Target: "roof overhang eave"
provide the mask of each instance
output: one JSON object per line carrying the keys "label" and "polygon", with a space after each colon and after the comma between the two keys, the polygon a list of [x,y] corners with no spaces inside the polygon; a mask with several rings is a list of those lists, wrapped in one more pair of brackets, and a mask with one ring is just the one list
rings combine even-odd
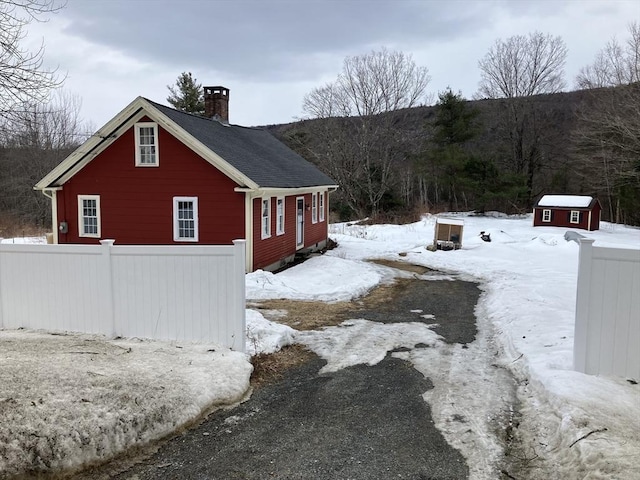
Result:
{"label": "roof overhang eave", "polygon": [[81,168],[86,164],[86,157],[99,148],[101,144],[109,141],[118,130],[142,109],[149,105],[147,101],[142,97],[138,97],[133,101],[108,122],[68,156],[34,186],[34,189],[41,190],[59,188]]}
{"label": "roof overhang eave", "polygon": [[259,194],[259,195],[266,194],[273,196],[282,195],[288,196],[289,195],[296,195],[315,191],[324,190],[334,191],[339,187],[336,185],[321,185],[315,186],[293,187],[261,187],[257,184],[255,187],[251,186],[239,187],[235,188],[235,192]]}

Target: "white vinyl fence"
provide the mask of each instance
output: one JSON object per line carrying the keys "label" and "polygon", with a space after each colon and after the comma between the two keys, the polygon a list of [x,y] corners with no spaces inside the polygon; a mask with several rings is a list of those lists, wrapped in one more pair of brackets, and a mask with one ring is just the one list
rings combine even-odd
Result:
{"label": "white vinyl fence", "polygon": [[613,375],[640,380],[640,250],[602,247],[593,247],[594,239],[580,238],[580,247],[574,347],[574,368],[584,373],[593,374]]}
{"label": "white vinyl fence", "polygon": [[132,337],[220,344],[238,351],[245,350],[245,240],[237,240],[230,246],[118,246],[111,240],[103,240],[99,246],[81,245],[24,245],[0,244],[0,328],[23,328],[103,334],[110,337]]}

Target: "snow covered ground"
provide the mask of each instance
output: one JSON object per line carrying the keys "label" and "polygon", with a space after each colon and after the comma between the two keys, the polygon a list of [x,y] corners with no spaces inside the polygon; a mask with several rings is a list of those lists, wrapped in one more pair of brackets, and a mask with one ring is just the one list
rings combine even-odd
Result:
{"label": "snow covered ground", "polygon": [[[422,221],[408,225],[380,225],[336,224],[331,227],[331,235],[339,244],[338,248],[278,275],[262,272],[251,273],[247,279],[247,298],[288,298],[329,301],[353,298],[380,282],[389,280],[389,269],[362,261],[374,258],[382,258],[422,265],[480,282],[484,289],[477,310],[480,332],[478,342],[484,347],[471,346],[479,357],[488,346],[498,348],[500,365],[512,372],[519,383],[518,396],[522,404],[519,430],[527,446],[524,454],[531,467],[528,478],[581,478],[640,479],[640,386],[621,378],[584,375],[572,370],[573,337],[579,245],[564,240],[565,229],[532,226],[531,216],[510,217],[497,213],[489,216],[447,215],[464,221],[463,249],[455,251],[428,252],[424,246],[432,241],[436,216],[426,216]],[[416,349],[394,355],[406,359],[434,382],[434,389],[424,395],[432,407],[435,421],[449,442],[467,456],[473,479],[496,479],[494,461],[503,453],[491,437],[486,405],[495,401],[495,392],[475,380],[484,372],[475,371],[460,350],[451,352],[451,376],[460,375],[455,381],[439,376],[435,358],[428,358],[435,349]],[[384,357],[382,353],[398,347],[433,342],[432,336],[415,331],[415,325],[408,325],[406,331],[392,331],[371,322],[356,321],[351,329],[332,327],[323,333],[302,333],[297,337],[329,362],[326,368],[333,370],[357,363],[374,363]],[[605,223],[598,232],[579,232],[596,240],[595,244],[640,249],[640,229]],[[457,412],[447,407],[447,398],[456,400],[456,410],[464,412],[475,433],[470,439],[450,419]],[[458,382],[469,384],[471,388],[450,392]],[[492,243],[485,242],[478,236],[482,230],[491,235]],[[345,339],[345,331],[354,333]],[[369,334],[365,341],[356,340]]]}
{"label": "snow covered ground", "polygon": [[[435,216],[410,225],[332,225],[331,234],[340,247],[276,275],[259,271],[246,276],[247,299],[284,298],[332,302],[359,297],[380,283],[391,281],[402,272],[365,261],[374,257],[420,264],[482,283],[483,292],[477,309],[479,338],[465,350],[454,346],[445,351],[437,334],[420,323],[385,325],[358,319],[315,332],[299,332],[265,319],[258,311],[247,310],[249,352],[272,351],[292,342],[303,343],[327,360],[326,372],[360,363],[375,364],[394,348],[422,343],[436,347],[395,353],[431,379],[435,387],[424,395],[445,438],[468,458],[472,479],[496,479],[496,463],[503,454],[490,429],[494,425],[487,416],[497,394],[488,375],[469,360],[469,352],[479,357],[498,354],[497,365],[512,372],[519,383],[518,396],[522,403],[520,425],[529,449],[523,453],[533,466],[530,478],[640,479],[640,387],[620,378],[588,376],[572,371],[573,327],[579,245],[563,240],[563,229],[532,227],[531,217],[456,215],[465,222],[462,250],[429,252],[424,248],[433,238]],[[59,468],[107,457],[128,446],[158,438],[216,405],[236,402],[246,393],[251,367],[246,356],[208,346],[181,345],[137,340],[111,340],[85,335],[49,335],[37,332],[0,331],[0,475],[31,465],[46,468]],[[580,232],[596,240],[596,245],[616,245],[640,249],[640,230],[604,223],[599,232]],[[440,374],[437,365],[445,359],[450,368],[449,379]],[[483,242],[478,235],[481,230],[491,234],[492,243]],[[407,312],[434,322],[430,312]],[[467,423],[449,421],[463,411]]]}

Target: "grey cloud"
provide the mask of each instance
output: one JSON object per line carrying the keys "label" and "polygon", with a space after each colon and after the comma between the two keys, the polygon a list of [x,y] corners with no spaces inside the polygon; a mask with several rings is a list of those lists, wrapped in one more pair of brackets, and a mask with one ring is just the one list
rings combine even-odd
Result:
{"label": "grey cloud", "polygon": [[272,81],[312,79],[321,73],[323,66],[314,64],[313,56],[323,54],[344,56],[348,53],[360,54],[385,45],[428,43],[469,34],[482,27],[476,18],[480,7],[465,2],[405,1],[400,0],[356,1],[188,1],[118,0],[98,3],[82,0],[70,0],[62,14],[73,21],[67,28],[67,33],[112,47],[143,61],[188,65],[194,74],[200,69],[215,70],[223,74],[250,80]]}

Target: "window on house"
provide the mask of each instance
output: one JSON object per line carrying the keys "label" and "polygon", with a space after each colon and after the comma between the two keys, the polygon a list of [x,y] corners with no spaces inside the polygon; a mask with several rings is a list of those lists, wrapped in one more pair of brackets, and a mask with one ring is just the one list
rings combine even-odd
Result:
{"label": "window on house", "polygon": [[174,241],[189,242],[197,242],[199,237],[198,220],[198,201],[197,197],[173,197],[173,221]]}
{"label": "window on house", "polygon": [[100,215],[100,195],[80,195],[78,197],[79,237],[86,237],[99,238],[101,234]]}
{"label": "window on house", "polygon": [[262,205],[261,210],[262,210],[261,215],[262,219],[261,238],[263,239],[267,238],[271,236],[271,219],[270,221],[271,199],[269,198],[263,198],[261,205]]}
{"label": "window on house", "polygon": [[580,212],[578,211],[571,211],[570,214],[570,223],[576,224],[580,223]]}
{"label": "window on house", "polygon": [[312,202],[312,223],[317,223],[318,218],[317,211],[317,196],[316,192],[311,194]]}
{"label": "window on house", "polygon": [[325,219],[325,201],[324,203],[325,196],[325,192],[320,192],[319,195],[319,219],[322,223]]}
{"label": "window on house", "polygon": [[148,122],[138,123],[135,126],[135,144],[136,149],[135,156],[135,160],[136,166],[158,166],[158,137],[157,124]]}
{"label": "window on house", "polygon": [[544,209],[542,212],[542,221],[545,222],[551,222],[551,210],[549,209]]}
{"label": "window on house", "polygon": [[283,197],[278,197],[276,203],[276,231],[277,235],[281,235],[285,233],[285,217],[284,215],[285,201]]}

